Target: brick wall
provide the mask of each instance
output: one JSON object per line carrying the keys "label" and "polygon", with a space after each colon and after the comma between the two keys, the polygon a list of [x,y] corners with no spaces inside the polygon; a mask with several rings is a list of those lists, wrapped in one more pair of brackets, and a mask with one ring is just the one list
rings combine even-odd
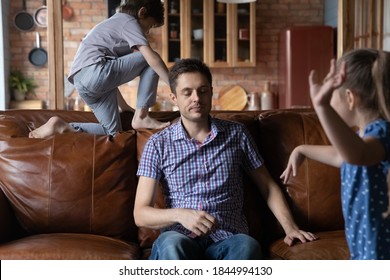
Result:
{"label": "brick wall", "polygon": [[[247,91],[261,91],[266,81],[271,81],[272,87],[275,91],[278,80],[277,74],[278,68],[278,45],[280,29],[294,25],[322,25],[324,20],[324,0],[261,0],[257,2],[257,15],[256,24],[257,28],[256,49],[257,56],[256,67],[252,68],[240,68],[212,69],[214,84],[214,91],[218,92],[222,87],[233,83],[241,85]],[[36,47],[35,38],[35,31],[40,33],[42,47],[47,50],[47,41],[46,28],[36,27],[31,31],[21,32],[14,27],[13,16],[22,9],[22,1],[10,1],[10,21],[10,43],[11,69],[20,69],[29,77],[34,78],[39,86],[36,90],[37,96],[41,99],[46,100],[48,93],[48,79],[47,66],[41,67],[35,67],[28,61],[28,55],[31,50]],[[73,58],[80,42],[83,37],[94,25],[107,17],[107,0],[67,0],[68,5],[73,8],[74,16],[69,20],[63,23],[65,74],[69,73]],[[137,79],[127,85],[121,86],[121,91],[129,103],[134,106],[136,97]],[[161,29],[154,29],[151,35],[151,46],[161,53]],[[26,11],[33,15],[36,9],[43,5],[41,0],[26,0]],[[168,96],[169,88],[162,81],[157,92],[163,98]]]}

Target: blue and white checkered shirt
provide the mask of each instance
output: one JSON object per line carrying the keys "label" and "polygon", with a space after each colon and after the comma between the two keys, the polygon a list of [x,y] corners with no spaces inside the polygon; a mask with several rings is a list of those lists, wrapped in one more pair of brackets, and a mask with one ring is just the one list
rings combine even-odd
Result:
{"label": "blue and white checkered shirt", "polygon": [[[251,136],[243,124],[211,118],[211,132],[204,142],[200,143],[194,139],[190,139],[180,121],[161,131],[151,136],[145,146],[140,163],[137,175],[155,179],[161,182],[167,208],[182,208],[202,210],[217,218],[218,228],[209,236],[215,241],[223,240],[236,233],[248,233],[248,226],[243,211],[243,177],[245,172],[261,167],[263,161]],[[190,236],[190,231],[179,224],[175,224],[164,229],[177,231]]]}

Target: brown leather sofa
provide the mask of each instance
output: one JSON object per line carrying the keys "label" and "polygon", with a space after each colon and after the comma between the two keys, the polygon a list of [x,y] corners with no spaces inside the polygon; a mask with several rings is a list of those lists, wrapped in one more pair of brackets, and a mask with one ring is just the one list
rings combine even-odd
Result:
{"label": "brown leather sofa", "polygon": [[[114,137],[89,135],[84,133],[56,135],[45,139],[27,139],[29,128],[45,123],[52,115],[57,115],[68,121],[96,121],[92,113],[42,110],[10,110],[0,112],[0,259],[143,259],[148,256],[152,244],[159,232],[137,227],[134,222],[132,213],[137,181],[136,173],[137,165],[145,143],[154,131],[146,130],[133,131],[130,126],[132,113],[122,113],[122,120],[125,131]],[[289,247],[283,243],[284,233],[251,181],[245,178],[245,209],[250,229],[250,234],[260,241],[266,258],[275,259],[349,259],[349,254],[344,234],[340,200],[340,189],[339,170],[310,160],[304,162],[298,175],[290,180],[289,185],[283,185],[279,178],[286,165],[289,155],[294,147],[303,143],[322,144],[328,141],[314,113],[310,110],[277,110],[264,112],[211,112],[214,117],[243,122],[252,133],[269,170],[285,194],[296,221],[302,229],[317,233],[319,240]],[[153,116],[161,120],[176,120],[178,112],[155,112]],[[164,207],[160,195],[155,206]]]}

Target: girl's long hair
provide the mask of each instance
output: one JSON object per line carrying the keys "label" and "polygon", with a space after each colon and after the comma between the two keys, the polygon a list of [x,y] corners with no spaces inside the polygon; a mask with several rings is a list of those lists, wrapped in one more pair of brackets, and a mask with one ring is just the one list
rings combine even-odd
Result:
{"label": "girl's long hair", "polygon": [[352,90],[359,96],[361,103],[361,109],[371,112],[378,112],[381,117],[389,121],[390,121],[390,53],[376,49],[364,48],[350,51],[344,54],[340,60],[339,65],[341,64],[341,61],[345,61],[347,65],[347,77],[342,87],[342,88]]}

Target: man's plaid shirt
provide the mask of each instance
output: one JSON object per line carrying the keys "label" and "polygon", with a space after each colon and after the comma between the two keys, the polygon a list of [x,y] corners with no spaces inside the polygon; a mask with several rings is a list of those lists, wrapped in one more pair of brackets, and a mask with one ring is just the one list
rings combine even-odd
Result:
{"label": "man's plaid shirt", "polygon": [[[224,120],[215,119],[210,117],[211,132],[204,142],[200,143],[193,139],[190,139],[180,121],[158,133],[151,136],[145,146],[140,163],[137,175],[152,178],[161,182],[167,208],[186,208],[206,211],[217,219],[218,227],[210,236],[214,241],[223,240],[234,234],[241,233],[248,233],[248,227],[243,211],[243,177],[248,171],[258,168],[264,163],[251,136],[243,124]],[[164,229],[177,231],[190,236],[189,231],[180,224],[176,224]]]}

